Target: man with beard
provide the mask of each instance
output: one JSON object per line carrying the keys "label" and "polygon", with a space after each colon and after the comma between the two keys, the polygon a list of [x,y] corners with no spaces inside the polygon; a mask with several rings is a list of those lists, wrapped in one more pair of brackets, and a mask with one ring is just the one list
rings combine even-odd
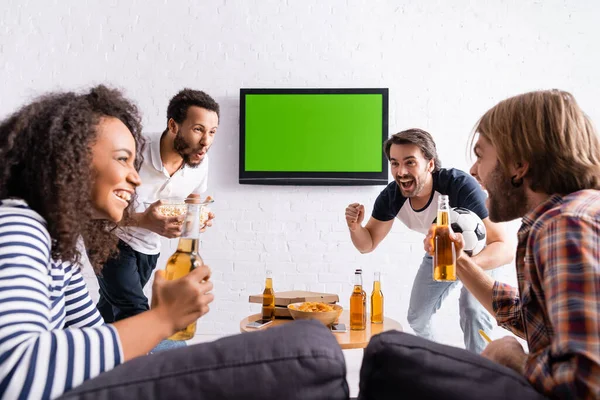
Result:
{"label": "man with beard", "polygon": [[[498,222],[522,218],[516,255],[518,289],[491,279],[483,273],[478,263],[464,255],[461,234],[454,237],[457,249],[457,274],[464,284],[495,317],[499,325],[528,341],[529,354],[525,353],[519,342],[510,336],[489,343],[482,355],[517,372],[539,391],[553,398],[600,399],[600,141],[591,121],[582,111],[570,93],[557,90],[526,93],[501,102],[483,116],[475,129],[479,136],[474,148],[476,160],[470,172],[489,193],[488,205],[491,220]],[[430,240],[426,240],[426,249],[431,250]]]}
{"label": "man with beard", "polygon": [[[479,356],[457,349],[398,333],[372,340],[365,354],[367,365],[377,365],[377,358],[394,352],[393,360],[386,359],[399,368],[378,375],[383,369],[362,367],[369,374],[361,377],[361,384],[414,398],[509,399],[600,399],[600,140],[590,120],[582,111],[571,94],[563,91],[551,90],[526,93],[504,100],[485,113],[475,127],[475,162],[470,171],[489,193],[488,206],[491,221],[499,222],[522,218],[517,237],[516,263],[518,288],[491,279],[476,261],[464,255],[462,235],[454,234],[452,238],[457,250],[457,273],[459,278],[495,318],[498,324],[527,341],[528,354],[514,337],[510,336],[492,341]],[[426,251],[433,251],[431,228],[424,242]],[[433,379],[418,379],[421,375]]]}
{"label": "man with beard", "polygon": [[[503,228],[491,222],[485,204],[485,194],[475,180],[465,172],[455,169],[442,169],[435,144],[430,134],[420,129],[410,129],[391,136],[384,144],[384,150],[389,160],[394,181],[381,192],[375,202],[372,215],[365,227],[361,226],[365,213],[363,204],[352,203],[346,208],[345,215],[353,244],[362,253],[372,252],[389,232],[396,218],[415,231],[426,234],[437,215],[438,199],[440,195],[449,195],[450,207],[462,207],[474,212],[482,219],[487,231],[486,248],[472,258],[487,271],[511,262],[510,249],[506,242]],[[417,335],[432,340],[431,319],[449,293],[459,282],[437,282],[432,279],[432,257],[426,253],[413,283],[408,314],[408,322]],[[479,354],[485,346],[485,342],[478,333],[479,329],[492,330],[492,318],[464,286],[459,299],[461,329],[463,330],[465,347]]]}
{"label": "man with beard", "polygon": [[143,184],[136,189],[137,197],[136,212],[132,225],[116,230],[116,234],[119,238],[119,254],[107,261],[98,277],[100,297],[97,306],[106,323],[110,323],[139,314],[149,309],[148,300],[142,289],[149,279],[156,265],[160,251],[161,237],[175,238],[181,235],[183,216],[165,217],[159,213],[160,199],[171,198],[186,198],[191,195],[197,196],[206,191],[209,162],[207,153],[213,142],[219,124],[219,105],[207,94],[201,91],[184,89],[170,100],[167,111],[167,126],[160,136],[149,137],[144,150],[144,161],[139,172]]}

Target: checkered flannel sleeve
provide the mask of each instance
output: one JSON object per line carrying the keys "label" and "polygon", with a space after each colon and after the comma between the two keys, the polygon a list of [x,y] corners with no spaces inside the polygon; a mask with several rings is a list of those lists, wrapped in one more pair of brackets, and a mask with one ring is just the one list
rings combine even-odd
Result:
{"label": "checkered flannel sleeve", "polygon": [[520,301],[518,289],[507,284],[496,281],[494,284],[493,289],[492,305],[495,317],[499,325],[509,330],[521,338],[525,338],[521,309],[521,301]]}
{"label": "checkered flannel sleeve", "polygon": [[[549,222],[539,231],[534,252],[544,291],[547,314],[550,324],[555,331],[550,345],[530,355],[525,368],[525,376],[537,389],[554,398],[600,399],[600,224],[597,220],[572,217],[564,214]],[[531,338],[537,332],[528,332]]]}

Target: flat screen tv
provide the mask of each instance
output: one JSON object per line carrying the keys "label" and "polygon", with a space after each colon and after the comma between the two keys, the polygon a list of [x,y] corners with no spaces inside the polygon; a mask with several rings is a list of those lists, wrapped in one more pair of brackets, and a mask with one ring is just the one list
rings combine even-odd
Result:
{"label": "flat screen tv", "polygon": [[382,148],[383,143],[388,137],[388,88],[365,89],[240,89],[240,150],[239,183],[245,184],[296,185],[386,185],[388,181],[388,164]]}

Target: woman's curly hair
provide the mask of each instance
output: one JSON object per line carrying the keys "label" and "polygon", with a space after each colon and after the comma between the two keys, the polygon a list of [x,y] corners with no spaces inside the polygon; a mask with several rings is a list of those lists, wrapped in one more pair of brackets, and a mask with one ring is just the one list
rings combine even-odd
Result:
{"label": "woman's curly hair", "polygon": [[[0,123],[0,158],[3,164],[0,174],[0,198],[21,198],[45,219],[51,239],[51,253],[54,260],[78,262],[81,256],[76,245],[80,236],[84,241],[90,262],[98,274],[104,262],[117,251],[117,238],[110,232],[117,226],[108,220],[94,220],[91,199],[94,172],[91,168],[92,158],[92,147],[96,141],[98,124],[103,117],[114,117],[123,122],[131,132],[136,142],[136,157],[135,166],[138,171],[142,161],[144,141],[141,134],[141,119],[136,106],[124,97],[120,91],[100,85],[82,94],[66,92],[48,94],[23,107]],[[125,211],[124,220],[128,219],[131,211],[131,206]]]}

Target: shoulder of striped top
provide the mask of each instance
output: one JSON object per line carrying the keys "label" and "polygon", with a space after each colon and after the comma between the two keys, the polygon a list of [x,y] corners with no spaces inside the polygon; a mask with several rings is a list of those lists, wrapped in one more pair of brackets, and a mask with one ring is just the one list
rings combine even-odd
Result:
{"label": "shoulder of striped top", "polygon": [[20,199],[2,199],[0,202],[0,216],[8,214],[21,215],[32,218],[40,223],[46,227],[46,222],[44,218],[37,212],[28,206],[28,205],[24,200]]}
{"label": "shoulder of striped top", "polygon": [[54,398],[103,372],[111,369],[122,361],[123,353],[117,330],[113,326],[103,325],[98,312],[91,300],[86,286],[78,267],[69,263],[52,260],[50,249],[51,243],[44,219],[24,202],[12,200],[1,200],[0,209],[0,287],[3,293],[0,303],[3,310],[0,315],[0,393],[9,398]]}

